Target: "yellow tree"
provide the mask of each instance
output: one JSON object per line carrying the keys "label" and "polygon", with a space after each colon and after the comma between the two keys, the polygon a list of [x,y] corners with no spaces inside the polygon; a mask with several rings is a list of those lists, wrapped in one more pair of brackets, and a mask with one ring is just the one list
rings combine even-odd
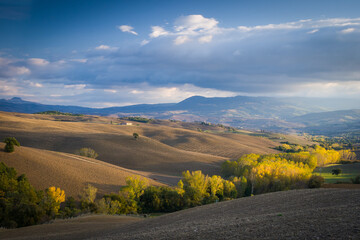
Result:
{"label": "yellow tree", "polygon": [[48,215],[57,214],[60,208],[60,204],[65,201],[65,192],[59,188],[57,188],[54,186],[47,188],[45,192],[44,204]]}

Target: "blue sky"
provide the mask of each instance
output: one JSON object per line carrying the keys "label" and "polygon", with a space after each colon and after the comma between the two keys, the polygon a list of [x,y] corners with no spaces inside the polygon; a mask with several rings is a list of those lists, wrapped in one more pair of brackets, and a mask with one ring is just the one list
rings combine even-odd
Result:
{"label": "blue sky", "polygon": [[52,0],[34,1],[0,0],[0,98],[10,98],[16,96],[29,100],[43,103],[103,107],[145,103],[177,102],[194,95],[210,97],[222,97],[239,95],[262,96],[343,97],[360,99],[360,1],[354,1],[170,1],[138,1]]}

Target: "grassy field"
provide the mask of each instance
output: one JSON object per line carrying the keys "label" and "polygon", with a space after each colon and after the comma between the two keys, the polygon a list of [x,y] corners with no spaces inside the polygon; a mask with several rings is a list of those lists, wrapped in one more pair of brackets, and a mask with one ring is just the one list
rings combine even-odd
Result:
{"label": "grassy field", "polygon": [[[350,182],[349,183],[351,182],[351,178],[355,178],[356,176],[360,175],[360,163],[357,163],[353,164],[332,164],[325,167],[319,168],[317,168],[314,172],[319,174],[323,177],[325,178],[325,183]],[[335,169],[338,168],[342,169],[342,173],[337,176],[336,175],[332,175],[332,169]]]}

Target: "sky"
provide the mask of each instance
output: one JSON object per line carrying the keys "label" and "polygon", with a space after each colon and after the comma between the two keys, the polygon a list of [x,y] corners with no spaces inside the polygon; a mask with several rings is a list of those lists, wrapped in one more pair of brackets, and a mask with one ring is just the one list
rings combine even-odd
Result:
{"label": "sky", "polygon": [[257,0],[218,1],[128,0],[76,0],[0,0],[0,98],[20,97],[26,100],[49,104],[74,105],[92,107],[105,107],[149,103],[165,103],[178,102],[195,95],[210,97],[227,97],[239,95],[252,96],[353,98],[360,101],[360,0],[279,1]]}

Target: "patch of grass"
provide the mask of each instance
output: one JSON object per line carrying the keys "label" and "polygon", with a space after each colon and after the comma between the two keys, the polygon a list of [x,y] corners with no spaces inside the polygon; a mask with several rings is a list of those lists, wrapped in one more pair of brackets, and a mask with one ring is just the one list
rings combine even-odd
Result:
{"label": "patch of grass", "polygon": [[[353,164],[332,164],[325,167],[315,169],[314,172],[320,175],[325,178],[325,183],[347,182],[351,183],[351,178],[355,178],[356,176],[360,174],[360,163],[355,163]],[[337,176],[336,175],[332,175],[332,169],[336,169],[334,168],[338,168],[342,169],[342,173]]]}

